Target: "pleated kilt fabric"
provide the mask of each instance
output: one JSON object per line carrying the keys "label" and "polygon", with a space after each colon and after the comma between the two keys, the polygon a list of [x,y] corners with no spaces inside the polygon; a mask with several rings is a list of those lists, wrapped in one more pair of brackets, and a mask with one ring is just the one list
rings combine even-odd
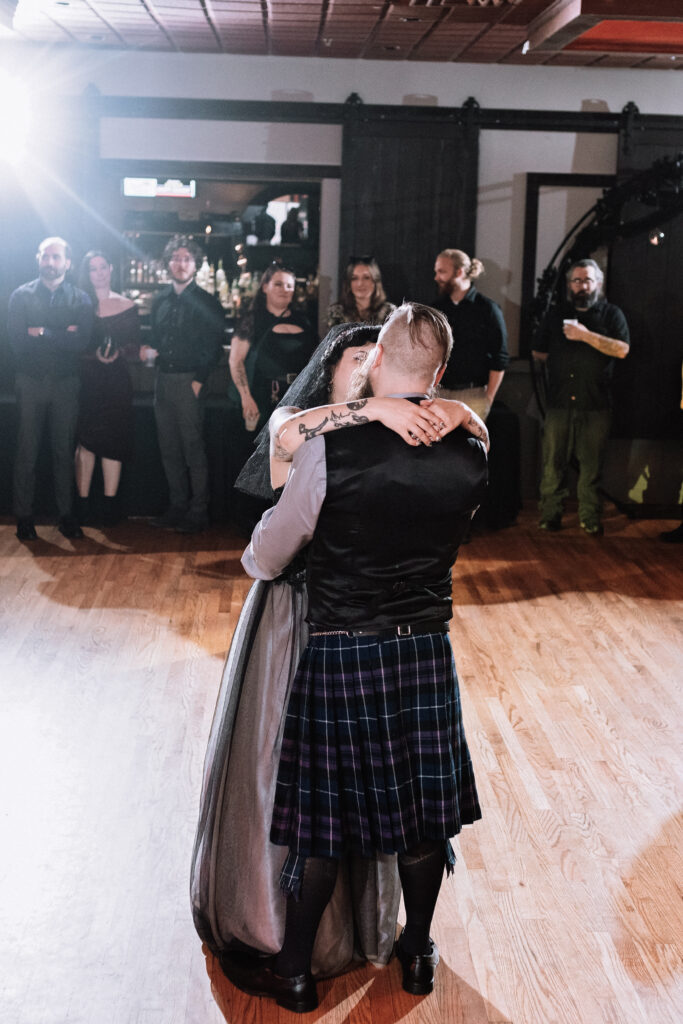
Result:
{"label": "pleated kilt fabric", "polygon": [[447,839],[481,817],[471,760],[463,728],[458,682],[450,641],[446,634],[438,633],[389,640],[341,635],[311,637],[295,675],[286,718],[271,830],[271,841],[291,849],[280,879],[284,891],[298,893],[304,857],[339,857],[346,849],[368,857],[375,849],[388,854],[412,849],[423,840]]}

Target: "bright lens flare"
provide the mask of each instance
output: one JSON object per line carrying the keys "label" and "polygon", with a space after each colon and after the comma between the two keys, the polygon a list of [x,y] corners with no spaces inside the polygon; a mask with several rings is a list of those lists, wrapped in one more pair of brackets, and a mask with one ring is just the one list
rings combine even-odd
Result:
{"label": "bright lens flare", "polygon": [[30,99],[25,87],[9,76],[0,72],[0,159],[15,166],[21,163],[26,156],[30,127]]}

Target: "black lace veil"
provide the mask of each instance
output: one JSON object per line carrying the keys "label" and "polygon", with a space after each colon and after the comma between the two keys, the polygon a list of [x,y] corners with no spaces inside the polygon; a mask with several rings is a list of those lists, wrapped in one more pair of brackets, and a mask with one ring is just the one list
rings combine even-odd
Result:
{"label": "black lace veil", "polygon": [[[307,365],[298,375],[275,408],[290,406],[302,409],[312,408],[329,402],[330,387],[334,369],[345,350],[350,347],[361,346],[376,342],[381,327],[365,324],[342,324],[333,326],[313,353]],[[270,440],[269,425],[265,424],[255,440],[255,450],[243,467],[235,482],[236,488],[249,495],[272,501],[273,493],[270,481]]]}

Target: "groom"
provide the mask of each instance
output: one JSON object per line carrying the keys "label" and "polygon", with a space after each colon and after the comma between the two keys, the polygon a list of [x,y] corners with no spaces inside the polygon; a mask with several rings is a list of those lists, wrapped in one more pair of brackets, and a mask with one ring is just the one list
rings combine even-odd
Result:
{"label": "groom", "polygon": [[[462,723],[457,679],[447,632],[451,613],[451,569],[472,514],[480,502],[486,483],[486,453],[481,442],[458,429],[430,447],[408,445],[381,424],[369,424],[316,437],[299,448],[281,500],[258,524],[241,561],[253,578],[274,579],[301,549],[307,546],[310,639],[294,679],[286,721],[271,833],[272,842],[289,847],[280,882],[288,898],[283,948],[275,957],[259,958],[236,952],[222,954],[220,963],[226,976],[246,992],[270,997],[288,1009],[303,1013],[319,1005],[309,965],[318,925],[334,888],[340,855],[347,850],[365,855],[397,852],[407,923],[397,945],[405,990],[418,996],[432,991],[438,952],[428,934],[446,863],[454,863],[448,838],[481,816]],[[362,410],[365,396],[424,398],[441,379],[453,341],[446,318],[431,308],[407,302],[391,315],[358,376],[356,411]]]}

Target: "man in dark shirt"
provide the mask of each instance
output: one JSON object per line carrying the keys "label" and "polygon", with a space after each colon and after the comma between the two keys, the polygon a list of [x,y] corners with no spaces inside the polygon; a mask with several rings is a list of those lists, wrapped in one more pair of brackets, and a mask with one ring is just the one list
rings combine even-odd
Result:
{"label": "man in dark shirt", "polygon": [[201,396],[210,373],[219,360],[223,340],[224,314],[218,299],[197,286],[194,277],[203,255],[193,240],[178,234],[169,241],[163,253],[173,283],[156,297],[151,310],[152,345],[141,350],[142,359],[156,358],[158,369],[155,391],[154,409],[162,460],[169,487],[169,506],[165,514],[153,521],[154,525],[186,533],[199,533],[207,527],[209,494],[208,465],[204,446]]}
{"label": "man in dark shirt", "polygon": [[499,306],[478,292],[473,281],[485,271],[482,262],[457,249],[445,249],[436,257],[434,271],[440,297],[432,305],[446,316],[453,334],[453,350],[441,383],[442,392],[448,397],[456,398],[471,406],[484,420],[488,414],[509,362],[506,326]]}
{"label": "man in dark shirt", "polygon": [[599,490],[602,465],[610,428],[610,384],[614,358],[625,358],[629,350],[629,330],[624,314],[618,307],[607,302],[602,295],[603,273],[594,259],[584,259],[573,264],[567,275],[567,303],[551,311],[542,328],[539,343],[533,354],[536,359],[547,361],[548,381],[548,399],[543,438],[543,463],[540,490],[540,529],[552,531],[560,530],[564,501],[568,494],[567,473],[572,455],[579,462],[577,489],[580,527],[589,535],[598,536],[603,532],[601,518],[602,505]]}
{"label": "man in dark shirt", "polygon": [[8,332],[16,363],[16,386],[19,420],[13,484],[13,504],[17,522],[17,537],[25,541],[37,539],[34,520],[35,471],[45,419],[49,418],[50,440],[55,497],[59,516],[59,530],[70,539],[82,538],[83,534],[72,513],[74,470],[73,466],[79,390],[79,359],[89,342],[95,318],[89,296],[64,280],[72,261],[70,247],[61,237],[50,237],[41,242],[37,256],[39,277],[15,290],[9,299]]}

